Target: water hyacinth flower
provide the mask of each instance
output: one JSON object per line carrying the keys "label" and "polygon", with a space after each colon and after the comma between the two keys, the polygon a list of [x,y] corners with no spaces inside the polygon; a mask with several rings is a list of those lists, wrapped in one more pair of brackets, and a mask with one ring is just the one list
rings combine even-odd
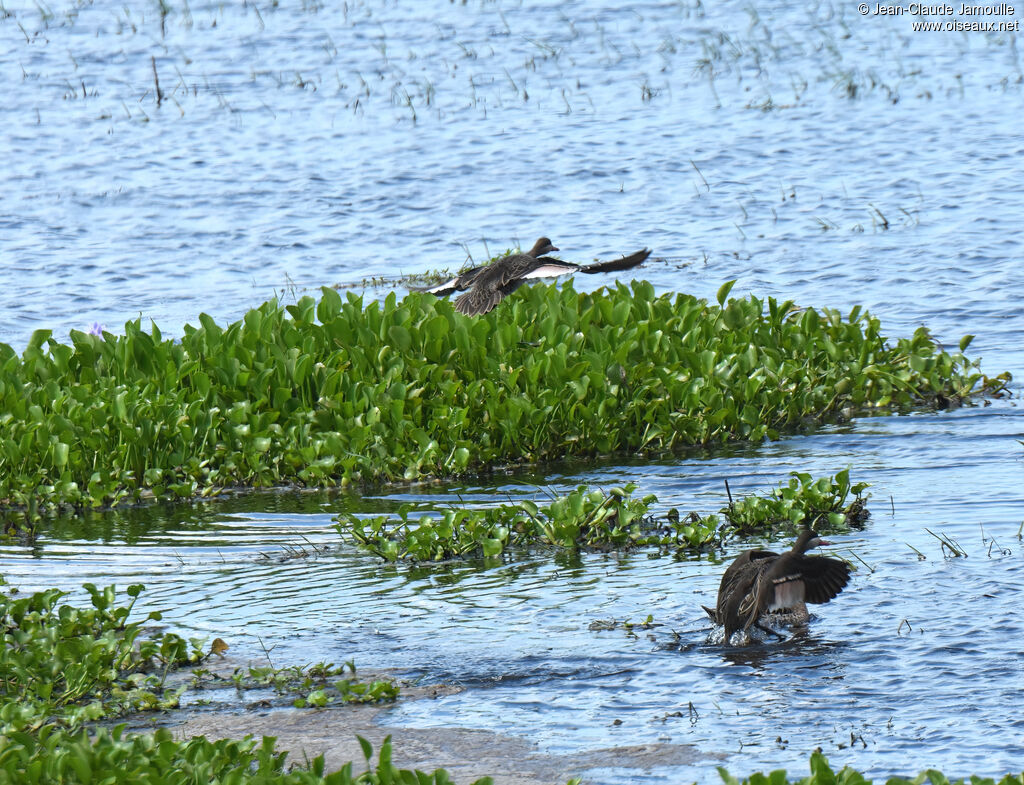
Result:
{"label": "water hyacinth flower", "polygon": [[103,333],[103,326],[97,322],[93,322],[88,331],[88,334],[97,336],[102,337]]}

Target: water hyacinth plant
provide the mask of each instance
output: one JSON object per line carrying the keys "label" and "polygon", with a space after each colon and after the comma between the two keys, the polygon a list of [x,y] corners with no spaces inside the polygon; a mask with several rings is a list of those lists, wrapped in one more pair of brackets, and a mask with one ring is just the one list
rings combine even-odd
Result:
{"label": "water hyacinth plant", "polygon": [[[845,469],[833,476],[815,479],[808,473],[792,472],[790,480],[765,496],[751,495],[721,510],[730,524],[730,533],[740,537],[784,531],[792,532],[804,527],[814,528],[822,532],[846,530],[851,526],[859,525],[867,518],[866,499],[862,494],[869,487],[867,483],[850,484],[849,470]],[[854,498],[848,504],[850,493]]]}
{"label": "water hyacinth plant", "polygon": [[721,288],[716,305],[687,295],[655,295],[649,282],[579,295],[570,285],[526,287],[485,318],[463,318],[447,301],[418,293],[366,303],[358,296],[325,288],[319,302],[307,296],[286,308],[271,300],[225,328],[203,313],[178,342],[165,339],[155,324],[146,332],[139,321],[126,323],[124,336],[71,333],[71,345],[58,343],[47,330],[36,331],[22,355],[0,343],[0,512],[29,526],[41,510],[63,508],[68,511],[153,498],[188,498],[235,486],[329,485],[448,476],[572,455],[669,452],[691,446],[775,438],[782,432],[869,410],[900,410],[919,405],[946,406],[1003,386],[1008,375],[989,380],[962,352],[943,351],[922,327],[911,337],[887,342],[876,319],[856,307],[847,315],[751,297],[728,300],[730,283]]}
{"label": "water hyacinth plant", "polygon": [[[775,770],[768,774],[755,773],[741,780],[731,774],[722,766],[718,770],[724,785],[787,785],[793,783],[800,785],[871,785],[871,781],[861,773],[847,766],[837,771],[831,768],[826,757],[820,752],[813,752],[810,757],[810,775],[799,779],[789,779],[785,770]],[[927,769],[914,778],[891,777],[885,780],[886,785],[968,785],[1024,785],[1024,773],[1016,775],[1008,774],[999,779],[972,776],[968,778],[951,781],[942,772],[932,769]]]}
{"label": "water hyacinth plant", "polygon": [[[339,666],[328,663],[317,663],[312,665],[275,668],[271,666],[240,668],[229,678],[204,670],[194,670],[193,687],[215,687],[230,681],[239,691],[269,686],[279,694],[295,695],[291,702],[294,707],[322,707],[351,703],[374,703],[395,701],[399,694],[399,687],[390,679],[376,679],[370,682],[362,682],[356,678],[356,668],[354,662],[350,660]],[[344,678],[347,673],[351,674],[349,678]]]}
{"label": "water hyacinth plant", "polygon": [[67,594],[55,588],[19,597],[0,592],[0,617],[4,644],[0,659],[0,736],[53,723],[68,727],[144,709],[176,707],[181,689],[165,689],[164,682],[169,671],[184,664],[198,662],[202,657],[198,640],[190,642],[171,632],[152,637],[143,636],[143,624],[162,619],[159,612],[151,612],[143,621],[127,622],[129,614],[144,586],[138,584],[127,587],[128,605],[118,605],[115,586],[100,588],[85,583],[93,607],[83,608],[59,603]]}
{"label": "water hyacinth plant", "polygon": [[511,547],[538,545],[567,549],[588,548],[607,549],[650,543],[651,525],[643,521],[650,504],[657,500],[652,494],[638,500],[631,497],[636,485],[628,484],[622,488],[612,488],[606,493],[582,485],[564,497],[555,497],[549,505],[542,506],[529,500],[482,509],[465,508],[445,510],[436,517],[427,514],[413,520],[411,505],[402,505],[395,518],[384,516],[364,518],[348,513],[339,514],[337,528],[339,533],[387,561],[406,559],[418,561],[437,561],[463,557],[496,557]]}
{"label": "water hyacinth plant", "polygon": [[[430,773],[401,769],[391,764],[391,736],[383,741],[375,764],[370,743],[359,737],[364,759],[356,773],[351,762],[334,771],[328,771],[322,755],[306,761],[289,761],[287,752],[278,750],[275,737],[264,736],[260,743],[250,737],[240,740],[177,739],[165,728],[150,734],[129,734],[122,725],[112,729],[82,730],[76,733],[49,726],[37,734],[16,734],[0,750],[0,785],[37,785],[88,785],[101,782],[122,785],[191,785],[195,783],[230,783],[234,785],[384,785],[455,785],[443,768]],[[477,779],[472,785],[492,785],[491,777]]]}
{"label": "water hyacinth plant", "polygon": [[681,514],[674,508],[661,518],[649,514],[650,507],[659,501],[653,493],[634,500],[635,483],[604,491],[583,486],[542,506],[528,499],[481,509],[463,507],[414,516],[412,505],[402,505],[395,516],[360,517],[351,513],[340,513],[336,527],[340,535],[387,561],[438,561],[459,558],[494,558],[510,549],[538,546],[572,550],[605,550],[655,546],[677,550],[697,551],[727,536],[769,535],[804,525],[815,525],[823,531],[842,530],[867,518],[863,493],[868,484],[850,485],[848,469],[834,476],[813,480],[810,475],[794,472],[791,480],[765,496],[748,496],[719,510],[719,515]]}

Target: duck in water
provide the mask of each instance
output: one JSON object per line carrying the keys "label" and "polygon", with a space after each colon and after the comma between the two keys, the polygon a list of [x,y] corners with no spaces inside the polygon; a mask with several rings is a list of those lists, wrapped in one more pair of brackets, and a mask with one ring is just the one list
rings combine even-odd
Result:
{"label": "duck in water", "polygon": [[455,292],[465,292],[455,299],[455,309],[466,315],[480,315],[489,312],[504,298],[529,280],[538,278],[553,277],[576,272],[591,274],[624,270],[638,266],[647,259],[651,252],[648,248],[614,261],[584,265],[579,265],[546,255],[559,250],[547,237],[541,237],[529,251],[510,254],[499,259],[488,265],[472,268],[441,284],[422,290],[440,296],[446,296]]}
{"label": "duck in water", "polygon": [[729,643],[734,633],[741,630],[748,634],[753,626],[760,626],[760,620],[788,623],[804,623],[808,617],[806,603],[823,604],[837,596],[848,583],[850,571],[847,562],[834,558],[806,555],[807,551],[828,543],[812,530],[806,529],[801,533],[792,549],[783,554],[757,549],[745,551],[732,562],[722,577],[715,609],[702,606],[713,621],[724,627],[724,642]]}

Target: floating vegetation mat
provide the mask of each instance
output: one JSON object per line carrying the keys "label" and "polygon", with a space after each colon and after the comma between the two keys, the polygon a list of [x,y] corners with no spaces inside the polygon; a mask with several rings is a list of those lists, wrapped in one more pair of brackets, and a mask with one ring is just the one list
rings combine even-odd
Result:
{"label": "floating vegetation mat", "polygon": [[494,559],[512,548],[538,546],[572,550],[604,550],[654,546],[675,550],[699,550],[730,535],[773,534],[809,526],[824,531],[846,530],[863,522],[868,516],[862,492],[868,487],[865,482],[850,486],[848,469],[834,476],[814,480],[809,474],[795,473],[789,481],[765,496],[748,496],[719,510],[719,515],[703,516],[695,512],[683,516],[674,508],[661,518],[649,514],[649,508],[659,500],[653,494],[634,500],[635,484],[603,491],[582,485],[564,497],[554,497],[546,506],[527,500],[480,509],[462,507],[415,516],[413,504],[402,505],[396,516],[359,516],[348,512],[338,515],[338,533],[387,561],[435,561],[462,558]]}
{"label": "floating vegetation mat", "polygon": [[196,641],[190,643],[170,632],[152,638],[142,635],[144,623],[161,620],[160,612],[152,612],[141,622],[126,621],[143,587],[137,584],[128,587],[129,604],[117,606],[114,586],[99,589],[92,584],[83,585],[91,597],[91,609],[58,604],[67,593],[54,588],[18,598],[14,590],[8,596],[4,579],[0,575],[0,623],[3,635],[3,651],[0,657],[0,743],[6,734],[52,723],[69,727],[134,711],[175,707],[182,691],[164,687],[168,670],[203,658]]}
{"label": "floating vegetation mat", "polygon": [[773,439],[786,431],[864,412],[957,404],[974,395],[1001,390],[1010,376],[986,378],[963,353],[972,337],[964,337],[957,352],[945,352],[923,327],[911,337],[887,341],[877,320],[856,307],[846,317],[834,310],[803,309],[769,298],[728,299],[731,283],[719,290],[716,304],[682,294],[659,296],[643,281],[590,294],[544,285],[525,288],[484,318],[463,318],[448,302],[420,292],[364,304],[362,297],[325,288],[319,302],[307,296],[286,308],[271,300],[224,328],[205,314],[176,341],[129,321],[124,336],[71,333],[71,345],[58,343],[46,329],[35,332],[23,355],[0,343],[0,513],[31,525],[42,510],[68,511],[152,498],[188,498],[235,486],[330,485],[450,476],[575,455],[670,452],[692,446]]}

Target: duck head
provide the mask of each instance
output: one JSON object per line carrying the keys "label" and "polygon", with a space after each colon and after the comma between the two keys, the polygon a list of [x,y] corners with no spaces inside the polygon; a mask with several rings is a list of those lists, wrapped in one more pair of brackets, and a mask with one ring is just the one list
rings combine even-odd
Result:
{"label": "duck head", "polygon": [[560,249],[554,246],[549,238],[545,237],[541,237],[536,242],[529,254],[535,258],[545,255],[552,252],[559,251]]}
{"label": "duck head", "polygon": [[793,549],[793,552],[801,554],[823,545],[830,545],[831,543],[823,538],[814,531],[810,529],[805,529],[799,536]]}

